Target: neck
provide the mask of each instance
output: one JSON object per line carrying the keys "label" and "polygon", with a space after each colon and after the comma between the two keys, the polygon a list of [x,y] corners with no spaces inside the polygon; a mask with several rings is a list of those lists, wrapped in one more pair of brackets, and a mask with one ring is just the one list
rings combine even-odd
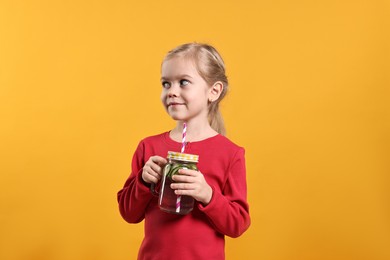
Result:
{"label": "neck", "polygon": [[[186,139],[188,142],[200,141],[218,134],[215,130],[211,128],[210,124],[207,122],[202,124],[196,123],[198,124],[195,124],[191,122],[187,122]],[[176,126],[171,132],[171,138],[177,141],[181,142],[184,122],[180,121],[178,121]]]}

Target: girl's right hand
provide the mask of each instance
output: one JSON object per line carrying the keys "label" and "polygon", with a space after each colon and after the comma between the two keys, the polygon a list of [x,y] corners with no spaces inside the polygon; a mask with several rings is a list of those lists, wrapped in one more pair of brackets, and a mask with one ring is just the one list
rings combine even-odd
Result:
{"label": "girl's right hand", "polygon": [[156,155],[157,156],[151,156],[147,162],[145,164],[143,168],[142,175],[142,179],[147,183],[152,183],[156,184],[161,178],[163,168],[168,161],[164,158]]}

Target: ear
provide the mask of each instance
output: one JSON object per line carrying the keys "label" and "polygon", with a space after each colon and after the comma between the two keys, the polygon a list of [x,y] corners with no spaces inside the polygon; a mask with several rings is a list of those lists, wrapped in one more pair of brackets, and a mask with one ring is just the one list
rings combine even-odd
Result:
{"label": "ear", "polygon": [[209,102],[213,102],[217,100],[221,94],[223,90],[223,83],[220,81],[216,81],[212,86],[209,91],[209,97],[208,95]]}

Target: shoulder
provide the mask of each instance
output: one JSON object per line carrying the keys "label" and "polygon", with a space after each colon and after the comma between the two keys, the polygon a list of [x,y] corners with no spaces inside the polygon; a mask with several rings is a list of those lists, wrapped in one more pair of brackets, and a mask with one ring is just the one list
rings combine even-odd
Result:
{"label": "shoulder", "polygon": [[218,135],[213,141],[214,141],[213,147],[215,147],[215,148],[219,154],[230,157],[231,158],[244,156],[245,152],[245,148],[237,144],[231,140],[227,137],[222,135]]}
{"label": "shoulder", "polygon": [[145,137],[140,140],[138,144],[137,150],[143,150],[149,148],[147,147],[152,147],[159,146],[166,143],[168,132],[164,132],[162,133]]}
{"label": "shoulder", "polygon": [[218,135],[206,141],[203,145],[197,152],[199,152],[200,157],[199,161],[206,161],[212,165],[213,170],[219,169],[222,171],[227,172],[233,167],[238,167],[241,169],[245,169],[245,149],[231,140],[227,137],[222,135]]}
{"label": "shoulder", "polygon": [[141,143],[152,143],[164,140],[165,139],[167,134],[168,134],[168,132],[164,132],[159,134],[149,136],[144,138],[139,142]]}
{"label": "shoulder", "polygon": [[241,146],[237,144],[231,140],[227,137],[222,135],[218,135],[217,141],[226,148],[230,148],[232,150],[236,150],[234,151],[240,150],[244,150],[244,147]]}

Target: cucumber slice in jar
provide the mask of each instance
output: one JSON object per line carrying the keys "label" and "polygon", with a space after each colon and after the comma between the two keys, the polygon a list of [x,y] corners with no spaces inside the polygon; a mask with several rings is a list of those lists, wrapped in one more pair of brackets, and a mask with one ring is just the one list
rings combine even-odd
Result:
{"label": "cucumber slice in jar", "polygon": [[171,168],[170,172],[169,172],[168,176],[171,177],[176,174],[177,174],[178,170],[181,168],[182,168],[183,165],[181,164],[174,164]]}
{"label": "cucumber slice in jar", "polygon": [[194,164],[190,164],[186,166],[188,167],[188,168],[192,170],[196,170],[197,171],[198,170],[196,165]]}
{"label": "cucumber slice in jar", "polygon": [[184,164],[176,163],[172,165],[167,169],[166,167],[166,171],[163,173],[166,173],[167,177],[171,177],[170,178],[174,175],[179,173],[178,172],[179,170],[184,168],[186,169],[195,170],[197,171],[198,169],[196,165],[197,164]]}

